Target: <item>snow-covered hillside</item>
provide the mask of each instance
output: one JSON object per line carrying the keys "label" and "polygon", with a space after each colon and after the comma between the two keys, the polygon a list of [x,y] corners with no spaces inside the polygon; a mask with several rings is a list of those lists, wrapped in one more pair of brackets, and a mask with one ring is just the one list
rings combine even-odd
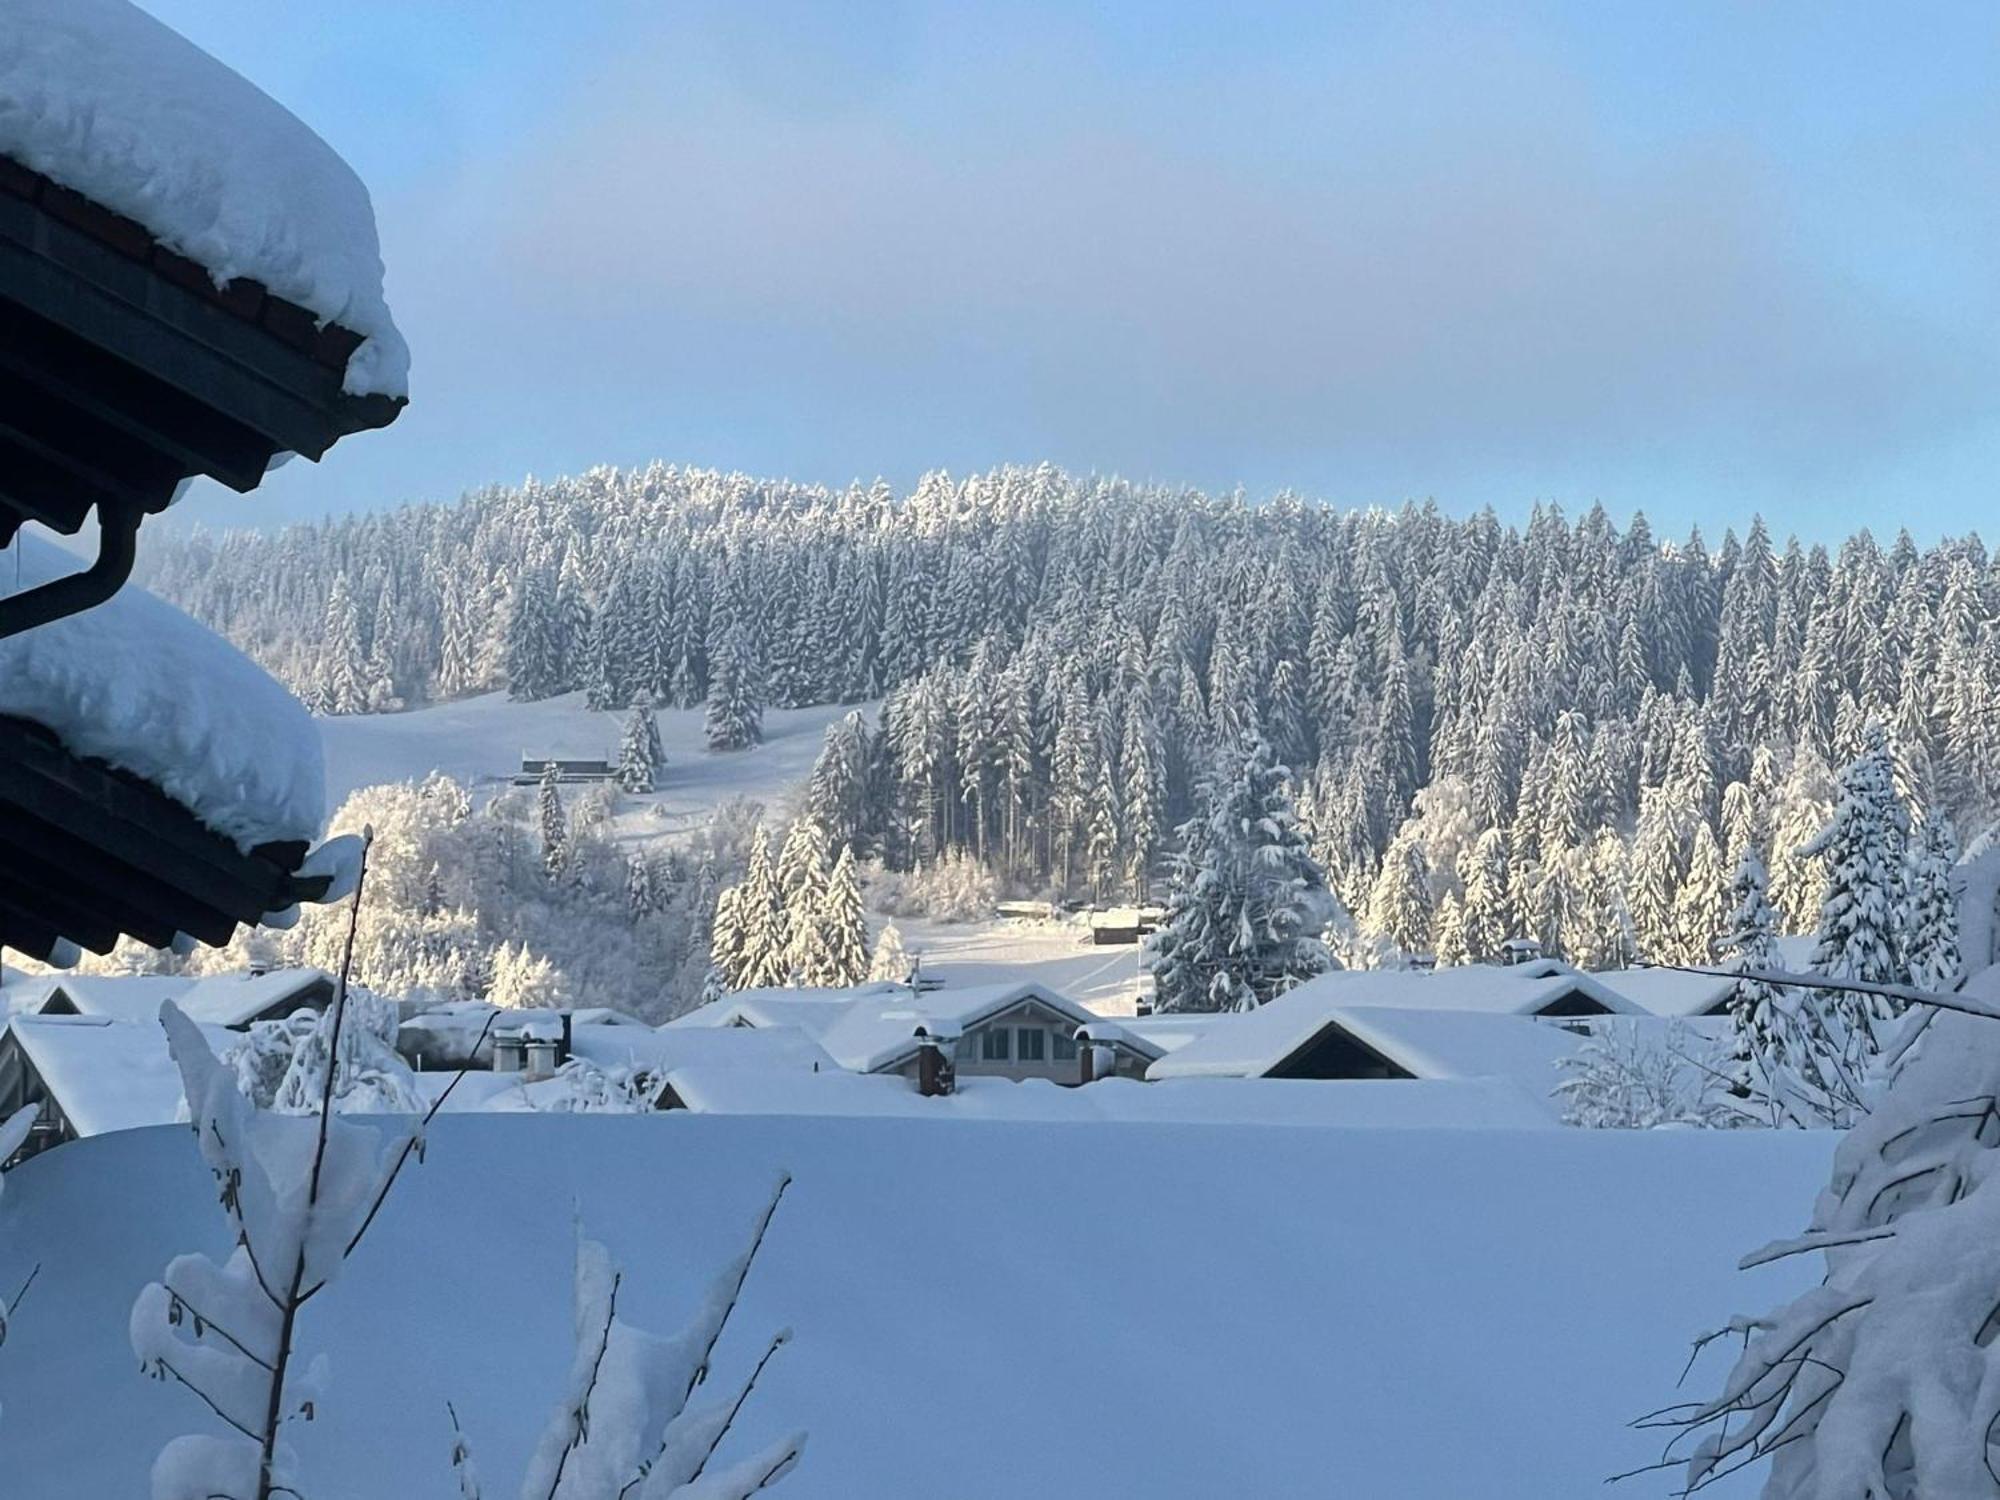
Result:
{"label": "snow-covered hillside", "polygon": [[[644,1327],[675,1328],[709,1273],[736,1249],[779,1166],[796,1175],[716,1373],[734,1379],[772,1328],[794,1326],[797,1340],[772,1366],[738,1437],[747,1445],[808,1427],[806,1463],[781,1489],[788,1500],[917,1495],[1006,1500],[1021,1496],[1444,1496],[1568,1500],[1600,1494],[1603,1477],[1656,1456],[1625,1421],[1671,1399],[1689,1337],[1737,1309],[1767,1307],[1815,1274],[1803,1260],[1745,1275],[1732,1269],[1740,1253],[1797,1228],[1826,1172],[1832,1137],[1793,1132],[1374,1131],[674,1117],[446,1117],[344,1277],[304,1319],[306,1347],[331,1355],[331,1385],[296,1440],[322,1500],[451,1494],[445,1400],[453,1399],[488,1475],[516,1474],[568,1361],[572,1207],[628,1270],[619,1310]],[[0,1456],[9,1496],[140,1495],[160,1442],[203,1423],[193,1398],[136,1373],[125,1333],[132,1297],[175,1252],[222,1247],[211,1183],[185,1131],[162,1127],[61,1147],[19,1169],[0,1208],[0,1287],[43,1267],[0,1359]],[[1752,1493],[1751,1475],[1716,1495]]]}
{"label": "snow-covered hillside", "polygon": [[[625,713],[589,710],[580,692],[534,702],[513,702],[503,693],[492,693],[406,712],[320,718],[327,765],[328,805],[336,806],[357,787],[413,779],[440,770],[469,785],[501,781],[518,771],[523,754],[559,757],[615,757]],[[662,832],[682,828],[720,802],[739,796],[761,800],[776,809],[785,792],[808,776],[828,725],[850,710],[834,705],[795,710],[767,710],[763,719],[764,744],[741,752],[717,753],[706,750],[701,709],[660,710],[656,717],[669,763],[659,793],[639,800],[659,809],[656,821]]]}

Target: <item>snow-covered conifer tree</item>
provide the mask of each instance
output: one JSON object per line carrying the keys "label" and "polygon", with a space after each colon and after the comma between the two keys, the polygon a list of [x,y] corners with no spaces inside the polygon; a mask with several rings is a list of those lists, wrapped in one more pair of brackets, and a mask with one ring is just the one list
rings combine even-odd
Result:
{"label": "snow-covered conifer tree", "polygon": [[1432,936],[1433,908],[1429,868],[1421,839],[1407,832],[1399,834],[1389,847],[1373,891],[1368,912],[1368,925],[1407,953],[1430,952]]}
{"label": "snow-covered conifer tree", "polygon": [[[1804,852],[1824,860],[1826,879],[1811,967],[1815,973],[1838,979],[1891,983],[1906,979],[1902,958],[1906,818],[1894,786],[1892,761],[1885,734],[1872,723],[1865,729],[1862,753],[1841,773],[1839,798],[1830,824]],[[1816,1061],[1840,1082],[1851,1107],[1859,1107],[1858,1091],[1869,1060],[1878,1049],[1877,1025],[1890,1020],[1900,1007],[1887,1000],[1848,991],[1822,991],[1814,1007],[1822,1046]]]}
{"label": "snow-covered conifer tree", "polygon": [[911,963],[899,929],[894,922],[886,922],[878,935],[871,953],[866,978],[872,981],[900,982],[908,977]]}
{"label": "snow-covered conifer tree", "polygon": [[1676,949],[1682,960],[1696,965],[1712,962],[1715,942],[1727,914],[1726,905],[1728,876],[1722,867],[1722,853],[1707,822],[1696,824],[1690,846],[1687,868],[1674,898],[1674,925],[1678,935]]}
{"label": "snow-covered conifer tree", "polygon": [[545,873],[553,880],[560,876],[568,866],[570,855],[570,837],[559,785],[556,762],[552,759],[545,764],[539,783],[537,803],[542,862]]}
{"label": "snow-covered conifer tree", "polygon": [[618,783],[627,792],[641,793],[653,791],[657,786],[659,773],[663,767],[659,733],[652,706],[648,699],[640,698],[633,701],[624,727],[619,755],[617,774]]}
{"label": "snow-covered conifer tree", "polygon": [[856,985],[868,976],[871,965],[867,929],[855,857],[851,845],[842,848],[830,875],[815,926],[820,934],[816,945],[824,960],[821,968],[809,976],[810,982],[836,987]]}
{"label": "snow-covered conifer tree", "polygon": [[1778,918],[1766,894],[1766,874],[1753,846],[1744,849],[1730,882],[1728,925],[1716,947],[1739,975],[1729,1004],[1732,1025],[1731,1084],[1747,1115],[1774,1126],[1817,1124],[1819,1118],[1812,1091],[1806,1088],[1812,1039],[1808,1018],[1801,1015],[1799,998],[1755,976],[1782,968],[1776,943]]}
{"label": "snow-covered conifer tree", "polygon": [[1958,900],[1952,886],[1952,871],[1958,860],[1957,839],[1950,820],[1941,810],[1932,809],[1911,840],[1906,873],[1907,913],[1903,929],[1905,962],[1910,983],[1921,988],[1948,991],[1955,989],[1965,973],[1960,941]]}
{"label": "snow-covered conifer tree", "polygon": [[1166,1011],[1251,1009],[1326,969],[1332,961],[1322,936],[1339,911],[1297,821],[1284,768],[1274,764],[1268,745],[1258,738],[1213,788],[1210,810],[1186,826],[1164,923],[1154,942],[1153,967],[1158,1007]]}
{"label": "snow-covered conifer tree", "polygon": [[742,750],[762,742],[762,713],[758,670],[748,632],[740,623],[732,623],[720,640],[712,668],[705,713],[705,728],[709,749],[721,751]]}

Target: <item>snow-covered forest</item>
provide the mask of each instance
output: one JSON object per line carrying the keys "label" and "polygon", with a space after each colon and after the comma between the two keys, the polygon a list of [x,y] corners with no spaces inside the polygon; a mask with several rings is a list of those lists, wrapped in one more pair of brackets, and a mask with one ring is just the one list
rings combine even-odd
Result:
{"label": "snow-covered forest", "polygon": [[1543,507],[1518,531],[1486,512],[1459,522],[1430,506],[1346,513],[1284,495],[1264,504],[1032,468],[843,491],[664,467],[586,475],[260,535],[192,533],[147,550],[144,581],[250,650],[325,713],[379,710],[497,687],[528,699],[581,688],[601,705],[721,703],[721,747],[755,734],[747,708],[885,699],[879,730],[841,748],[849,779],[829,843],[872,842],[893,868],[967,849],[1016,886],[1109,896],[1154,888],[1208,770],[1254,724],[1293,771],[1298,808],[1334,891],[1364,927],[1402,948],[1476,959],[1523,931],[1579,963],[1705,957],[1728,927],[1730,874],[1747,848],[1761,852],[1782,929],[1813,928],[1823,875],[1804,848],[1830,818],[1836,769],[1856,753],[1871,719],[1889,728],[1899,787],[1912,808],[1945,810],[1972,847],[1994,816],[2000,572],[1976,537],[1920,549],[1858,533],[1833,550],[1774,541],[1756,519],[1712,545]]}

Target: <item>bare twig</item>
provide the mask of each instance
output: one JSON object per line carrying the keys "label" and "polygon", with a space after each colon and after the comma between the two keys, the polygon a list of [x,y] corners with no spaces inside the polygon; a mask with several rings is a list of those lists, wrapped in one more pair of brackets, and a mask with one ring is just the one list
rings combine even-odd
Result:
{"label": "bare twig", "polygon": [[372,831],[364,831],[355,888],[352,896],[339,980],[334,1000],[327,1062],[305,1208],[306,1226],[302,1229],[293,1262],[288,1292],[279,1305],[280,1323],[269,1383],[269,1392],[262,1434],[257,1500],[272,1500],[277,1443],[283,1419],[284,1390],[298,1311],[305,1301],[308,1248],[312,1241],[310,1225],[317,1208],[334,1108],[335,1076],[339,1065],[338,1042],[346,1008],[359,911],[365,885]]}

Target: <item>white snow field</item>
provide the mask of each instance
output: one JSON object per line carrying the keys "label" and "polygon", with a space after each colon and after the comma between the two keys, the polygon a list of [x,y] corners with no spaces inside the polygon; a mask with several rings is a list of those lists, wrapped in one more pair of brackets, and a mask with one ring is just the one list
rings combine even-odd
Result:
{"label": "white snow field", "polygon": [[[795,1329],[732,1442],[736,1455],[798,1426],[810,1430],[803,1466],[774,1492],[796,1500],[1146,1496],[1158,1500],[1345,1495],[1541,1500],[1671,1494],[1671,1472],[1604,1490],[1604,1477],[1656,1457],[1657,1441],[1623,1424],[1686,1393],[1673,1388],[1692,1335],[1804,1289],[1819,1274],[1815,1257],[1739,1274],[1737,1257],[1806,1223],[1834,1138],[1794,1132],[1448,1131],[663,1116],[533,1117],[445,1117],[343,1277],[303,1315],[304,1349],[331,1357],[316,1422],[294,1430],[315,1500],[451,1495],[445,1400],[455,1401],[491,1493],[508,1493],[569,1365],[572,1212],[625,1266],[620,1316],[669,1332],[743,1236],[780,1168],[796,1176],[723,1345],[716,1380],[737,1379],[778,1327]],[[11,1173],[0,1209],[0,1288],[42,1268],[0,1357],[0,1490],[36,1500],[145,1495],[151,1457],[174,1434],[210,1430],[194,1396],[138,1375],[126,1333],[132,1299],[174,1253],[225,1249],[211,1182],[185,1129],[162,1127],[61,1146]],[[1713,1493],[1746,1497],[1759,1476],[1745,1473]],[[1720,1368],[1701,1367],[1693,1391],[1711,1390]]]}
{"label": "white snow field", "polygon": [[[626,710],[593,711],[579,692],[533,702],[516,702],[497,692],[399,713],[322,717],[318,721],[325,750],[328,806],[335,807],[358,787],[421,778],[436,770],[475,786],[506,780],[519,770],[522,754],[553,757],[616,757]],[[827,726],[857,706],[870,713],[874,705],[830,705],[794,710],[767,710],[763,717],[764,743],[740,752],[710,752],[705,745],[702,708],[657,710],[656,718],[668,761],[659,792],[627,800],[645,811],[621,818],[620,827],[654,828],[662,834],[687,830],[720,803],[740,795],[765,802],[773,825],[781,820],[784,794],[809,777]]]}

